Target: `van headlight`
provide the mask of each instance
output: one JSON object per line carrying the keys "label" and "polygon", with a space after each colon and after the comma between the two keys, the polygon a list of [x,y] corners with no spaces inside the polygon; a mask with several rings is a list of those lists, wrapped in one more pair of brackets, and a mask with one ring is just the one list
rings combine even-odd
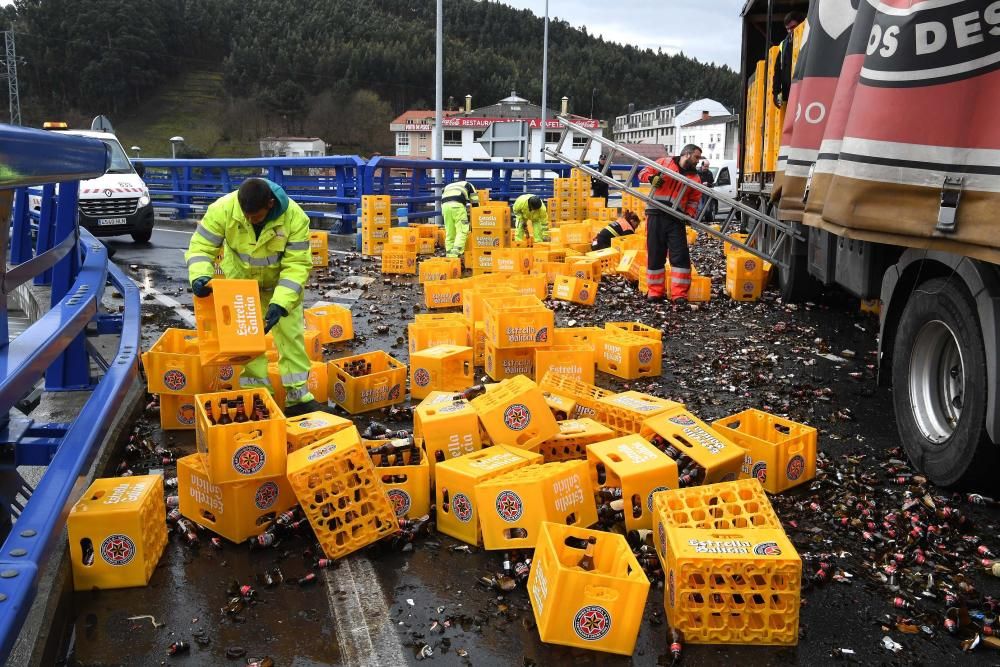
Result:
{"label": "van headlight", "polygon": [[150,204],[151,200],[148,190],[142,194],[139,199],[138,203],[139,207],[144,207]]}

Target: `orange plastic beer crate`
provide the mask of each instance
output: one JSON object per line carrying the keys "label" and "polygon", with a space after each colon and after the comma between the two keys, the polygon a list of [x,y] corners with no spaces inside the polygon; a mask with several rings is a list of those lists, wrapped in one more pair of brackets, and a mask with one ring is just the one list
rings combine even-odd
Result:
{"label": "orange plastic beer crate", "polygon": [[653,495],[661,491],[678,488],[678,469],[675,461],[652,445],[649,441],[635,434],[591,444],[585,450],[595,490],[605,487],[621,488],[626,529],[652,529]]}
{"label": "orange plastic beer crate", "polygon": [[727,256],[726,265],[726,276],[725,291],[733,300],[742,301],[753,301],[759,298],[763,288],[764,280],[764,272],[763,261],[754,255],[741,250],[735,250]]}
{"label": "orange plastic beer crate", "polygon": [[287,452],[290,453],[330,435],[353,425],[351,420],[325,412],[319,411],[298,416],[286,418],[286,432]]}
{"label": "orange plastic beer crate", "polygon": [[[569,268],[569,275],[575,278],[587,280],[594,282],[600,282],[602,275],[601,264],[598,259],[584,255],[577,257],[568,257],[566,263]],[[589,242],[584,249],[589,251]]]}
{"label": "orange plastic beer crate", "polygon": [[589,326],[591,327],[555,327],[552,339],[553,345],[585,345],[594,350],[598,341],[604,336],[604,330],[598,327]]}
{"label": "orange plastic beer crate", "polygon": [[473,275],[481,275],[487,273],[491,273],[495,270],[494,255],[495,248],[487,250],[467,250],[464,255],[465,268],[472,270]]}
{"label": "orange plastic beer crate", "polygon": [[[621,257],[621,253],[617,248],[610,247],[603,249],[589,252],[584,256],[596,260],[600,265],[602,275],[609,275],[617,273],[617,268]],[[601,226],[604,226],[602,222]]]}
{"label": "orange plastic beer crate", "polygon": [[424,398],[432,391],[459,391],[474,384],[473,379],[474,372],[473,349],[467,346],[439,345],[413,353],[410,357],[410,393],[412,398]]}
{"label": "orange plastic beer crate", "polygon": [[642,422],[648,418],[674,408],[683,406],[676,402],[635,391],[629,391],[604,397],[596,401],[594,419],[622,435],[630,434],[639,432]]}
{"label": "orange plastic beer crate", "polygon": [[584,305],[593,305],[595,301],[599,283],[586,279],[567,276],[559,276],[555,278],[552,293],[552,298]]}
{"label": "orange plastic beer crate", "polygon": [[259,293],[259,286],[256,280],[216,279],[211,280],[212,293],[205,297],[194,297],[194,305],[198,343],[198,353],[203,365],[242,364],[264,353],[265,349],[262,304]]}
{"label": "orange plastic beer crate", "polygon": [[324,231],[310,231],[309,238],[311,259],[313,267],[325,267],[329,266],[329,239],[328,232]]}
{"label": "orange plastic beer crate", "polygon": [[323,362],[312,361],[310,364],[310,369],[308,374],[306,387],[313,395],[315,400],[323,404],[328,404],[329,380],[328,365]]}
{"label": "orange plastic beer crate", "polygon": [[71,510],[66,520],[75,591],[146,586],[159,560],[167,541],[166,515],[163,499],[163,475],[149,475],[95,480]]}
{"label": "orange plastic beer crate", "polygon": [[435,477],[435,466],[439,462],[468,454],[482,449],[482,442],[478,414],[468,401],[455,398],[454,392],[432,392],[414,409],[414,436],[422,440],[427,454],[431,479]]}
{"label": "orange plastic beer crate", "polygon": [[707,484],[738,479],[742,468],[746,452],[743,448],[693,415],[682,406],[680,406],[649,418],[643,422],[640,433],[643,437],[651,440],[657,435],[704,469],[705,474],[700,483]]}
{"label": "orange plastic beer crate", "polygon": [[629,334],[660,341],[662,340],[662,330],[642,324],[641,322],[606,322],[605,327],[606,333],[614,335]]}
{"label": "orange plastic beer crate", "polygon": [[549,336],[554,326],[554,313],[545,307],[539,298],[522,296],[511,298],[497,296],[485,299],[485,315],[484,319],[486,339],[498,348],[540,347],[550,344]]}
{"label": "orange plastic beer crate", "polygon": [[385,244],[384,241],[372,239],[363,238],[362,243],[362,255],[367,256],[377,256],[381,255],[383,248]]}
{"label": "orange plastic beer crate", "polygon": [[589,418],[581,418],[558,421],[560,431],[554,436],[540,445],[539,451],[544,457],[545,462],[585,459],[587,455],[587,445],[615,438],[616,434],[612,430]]}
{"label": "orange plastic beer crate", "polygon": [[414,321],[407,325],[407,329],[409,341],[408,350],[411,355],[418,351],[439,345],[446,344],[471,346],[468,321],[459,313],[443,313],[441,314],[416,314]]}
{"label": "orange plastic beer crate", "polygon": [[542,300],[548,296],[548,286],[544,276],[537,274],[511,274],[503,277],[503,286],[513,288],[520,296],[534,296]]}
{"label": "orange plastic beer crate", "polygon": [[350,427],[300,449],[288,456],[287,478],[306,516],[325,555],[329,558],[340,558],[399,530],[395,509],[387,495],[387,491],[361,440],[356,427]]}
{"label": "orange plastic beer crate", "polygon": [[428,309],[457,308],[463,306],[463,293],[467,290],[468,284],[467,279],[458,278],[454,279],[436,280],[424,283],[424,297],[425,305]]}
{"label": "orange plastic beer crate", "polygon": [[[542,524],[541,533],[533,558],[527,586],[531,604],[540,639],[545,642],[630,656],[634,650],[649,590],[649,582],[635,558],[623,536],[546,522]],[[588,571],[578,567],[589,538],[595,539],[593,569]]]}
{"label": "orange plastic beer crate", "polygon": [[161,393],[159,397],[161,430],[190,430],[195,428],[196,415],[194,395],[181,395]]}
{"label": "orange plastic beer crate", "polygon": [[543,391],[546,403],[553,414],[557,421],[567,420],[574,412],[576,407],[576,403],[573,399],[555,394],[549,391]]}
{"label": "orange plastic beer crate", "polygon": [[497,387],[473,399],[471,403],[478,413],[484,429],[494,443],[499,444],[513,445],[524,449],[537,450],[540,444],[555,435],[559,430],[557,422],[547,406],[542,391],[535,382],[524,376],[517,376],[511,379],[506,380]]}
{"label": "orange plastic beer crate", "polygon": [[[742,251],[741,249],[728,241],[724,241],[724,254],[727,258],[732,253],[736,251]],[[732,233],[727,236],[745,244],[749,234],[739,233]]]}
{"label": "orange plastic beer crate", "polygon": [[417,270],[416,254],[415,250],[410,250],[407,245],[386,243],[382,249],[382,255],[381,272],[384,274],[416,274]]}
{"label": "orange plastic beer crate", "polygon": [[430,238],[418,237],[417,250],[418,255],[433,255],[436,247],[436,238]]}
{"label": "orange plastic beer crate", "polygon": [[677,489],[654,493],[653,501],[654,517],[654,529],[657,533],[656,548],[665,566],[664,553],[661,542],[665,541],[666,527],[699,528],[703,529],[724,530],[754,528],[782,529],[782,525],[760,483],[752,478]]}
{"label": "orange plastic beer crate", "polygon": [[484,356],[482,365],[487,375],[496,382],[522,375],[531,378],[535,377],[535,355],[536,349],[528,348],[498,349],[488,340],[484,341]]}
{"label": "orange plastic beer crate", "polygon": [[470,233],[466,246],[467,251],[472,251],[493,250],[499,248],[504,245],[504,235],[502,230],[489,228],[485,229],[481,228],[473,228]]}
{"label": "orange plastic beer crate", "polygon": [[625,275],[633,280],[636,279],[630,276],[633,265],[637,260],[640,251],[636,249],[631,249],[622,252],[615,270],[616,273]]}
{"label": "orange plastic beer crate", "polygon": [[393,227],[389,229],[388,244],[403,246],[408,250],[416,251],[416,247],[419,236],[419,231],[414,227],[406,226],[408,227]]}
{"label": "orange plastic beer crate", "polygon": [[[431,485],[429,467],[427,457],[422,454],[420,443],[416,443],[415,451],[420,458],[415,461],[409,458],[409,450],[404,455],[403,464],[389,459],[387,462],[388,455],[374,454],[371,459],[386,490],[386,494],[393,508],[397,518],[418,518],[430,512],[430,497]],[[377,441],[372,445],[377,446],[384,441]]]}
{"label": "orange plastic beer crate", "polygon": [[510,226],[510,211],[508,205],[496,202],[489,202],[489,206],[474,207],[471,213],[470,224],[473,230],[502,230]]}
{"label": "orange plastic beer crate", "polygon": [[550,372],[543,376],[539,384],[540,388],[544,391],[549,391],[573,399],[576,403],[576,407],[572,417],[577,418],[588,417],[593,418],[596,414],[597,403],[600,398],[613,395],[613,392],[601,388],[581,381],[571,377]]}
{"label": "orange plastic beer crate", "polygon": [[534,349],[534,374],[540,377],[551,371],[558,374],[569,376],[590,384],[594,383],[595,367],[593,347],[585,344],[572,344],[568,345],[554,345],[547,347]]}
{"label": "orange plastic beer crate", "polygon": [[193,330],[167,328],[156,342],[141,356],[143,368],[147,377],[148,391],[152,393],[169,394],[185,394],[190,395],[206,390],[209,383],[209,369],[204,366],[199,356],[197,332]]}
{"label": "orange plastic beer crate", "polygon": [[474,491],[477,505],[480,509],[480,522],[484,548],[488,550],[534,548],[539,540],[541,523],[548,522],[586,527],[597,522],[594,492],[586,461],[564,461],[536,464],[510,471],[492,479],[478,483]]}
{"label": "orange plastic beer crate", "polygon": [[484,322],[478,321],[474,323],[470,322],[470,331],[473,339],[472,344],[474,352],[474,362],[476,366],[483,366],[485,363],[485,350],[486,346],[485,329]]}
{"label": "orange plastic beer crate", "polygon": [[501,273],[527,274],[531,270],[533,263],[532,252],[530,248],[499,248],[494,251],[494,271]]}
{"label": "orange plastic beer crate", "polygon": [[[371,411],[401,402],[405,399],[405,386],[407,367],[383,351],[379,350],[329,361],[330,398],[338,405],[349,413],[354,414]],[[371,372],[360,376],[354,376],[346,371],[349,364],[362,361],[371,365]]]}
{"label": "orange plastic beer crate", "polygon": [[334,343],[353,339],[354,334],[352,314],[349,308],[334,304],[319,305],[304,310],[306,330],[317,331],[319,343],[324,344]]}
{"label": "orange plastic beer crate", "polygon": [[711,278],[707,276],[693,275],[691,279],[692,281],[689,291],[688,298],[689,302],[707,302],[711,300]]}
{"label": "orange plastic beer crate", "polygon": [[360,209],[358,213],[364,219],[385,218],[387,221],[391,215],[391,195],[362,195]]}
{"label": "orange plastic beer crate", "polygon": [[[196,409],[196,441],[198,452],[205,454],[210,478],[217,484],[245,481],[250,478],[267,477],[284,474],[287,453],[285,419],[269,392],[260,388],[254,389],[201,394],[195,395]],[[222,415],[221,400],[226,399],[230,407],[229,414],[234,420],[237,414],[236,403],[239,398],[243,401],[247,421],[217,424]],[[265,419],[251,419],[255,398],[260,398],[270,415]],[[210,421],[206,409],[206,404],[210,404],[215,424]]]}
{"label": "orange plastic beer crate", "polygon": [[660,375],[662,360],[662,343],[657,340],[629,334],[618,334],[608,331],[596,348],[597,369],[623,379],[636,379],[642,377],[655,377]]}
{"label": "orange plastic beer crate", "polygon": [[813,479],[816,471],[817,432],[815,428],[755,409],[750,409],[713,421],[712,427],[746,450],[746,458],[742,472],[744,476],[756,478],[769,493],[778,493]]}
{"label": "orange plastic beer crate", "polygon": [[179,509],[182,515],[236,544],[262,533],[271,525],[278,514],[295,506],[298,502],[284,474],[252,479],[242,482],[222,484],[213,483],[209,475],[207,461],[203,454],[195,453],[177,460],[177,493],[179,497]]}
{"label": "orange plastic beer crate", "polygon": [[667,527],[663,549],[667,555],[664,607],[670,626],[680,630],[688,643],[776,645],[795,645],[798,641],[798,633],[802,563],[794,547],[782,530],[759,528],[727,530]]}
{"label": "orange plastic beer crate", "polygon": [[561,242],[566,245],[575,244],[589,244],[592,240],[588,223],[576,223],[574,224],[564,224],[559,227],[561,235]]}
{"label": "orange plastic beer crate", "polygon": [[623,253],[630,250],[640,250],[645,251],[646,247],[646,236],[638,234],[632,234],[613,238],[611,247],[618,250]]}
{"label": "orange plastic beer crate", "polygon": [[462,300],[463,314],[470,322],[483,322],[485,315],[485,306],[484,299],[494,296],[502,296],[513,297],[519,295],[519,291],[505,279],[498,285],[489,285],[481,284],[465,289]]}
{"label": "orange plastic beer crate", "polygon": [[435,474],[435,501],[437,510],[436,519],[438,531],[469,544],[478,545],[481,541],[480,521],[474,491],[478,484],[512,470],[543,462],[540,454],[509,446],[496,445],[488,448],[438,463]]}
{"label": "orange plastic beer crate", "polygon": [[418,279],[419,283],[425,283],[429,281],[443,280],[460,278],[462,270],[461,261],[458,257],[453,258],[432,258],[421,261],[418,267]]}
{"label": "orange plastic beer crate", "polygon": [[541,262],[564,262],[566,257],[565,249],[558,243],[546,243],[536,243],[532,248],[533,262],[537,269],[537,264]]}

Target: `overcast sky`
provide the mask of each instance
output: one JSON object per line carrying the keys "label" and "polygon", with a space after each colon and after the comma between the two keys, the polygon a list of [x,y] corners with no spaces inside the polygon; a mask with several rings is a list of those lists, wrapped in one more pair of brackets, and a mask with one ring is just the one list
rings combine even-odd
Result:
{"label": "overcast sky", "polygon": [[[701,61],[728,65],[738,72],[741,36],[739,14],[745,0],[628,0],[613,2],[605,0],[549,0],[549,15],[566,21],[575,27],[585,26],[591,35],[601,35],[607,40],[653,49],[662,48],[664,52],[675,53],[682,52]],[[545,0],[501,0],[504,4],[529,9],[539,16],[544,16]]]}

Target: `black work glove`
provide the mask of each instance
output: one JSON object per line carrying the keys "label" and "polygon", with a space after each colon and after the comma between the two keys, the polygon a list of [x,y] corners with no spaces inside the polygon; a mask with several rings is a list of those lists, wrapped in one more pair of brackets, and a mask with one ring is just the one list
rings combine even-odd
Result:
{"label": "black work glove", "polygon": [[264,334],[268,333],[274,326],[276,326],[281,317],[288,315],[288,312],[285,308],[273,303],[269,305],[264,318]]}
{"label": "black work glove", "polygon": [[192,281],[191,286],[192,291],[196,297],[203,298],[212,294],[213,290],[208,284],[212,277],[204,276],[196,278]]}
{"label": "black work glove", "polygon": [[654,189],[658,189],[665,181],[665,177],[661,174],[657,173],[657,174],[653,175],[649,182],[652,185]]}

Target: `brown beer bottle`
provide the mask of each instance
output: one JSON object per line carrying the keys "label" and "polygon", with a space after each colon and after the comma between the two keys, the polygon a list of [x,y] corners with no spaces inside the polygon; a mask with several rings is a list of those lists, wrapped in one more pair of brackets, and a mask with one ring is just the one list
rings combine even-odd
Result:
{"label": "brown beer bottle", "polygon": [[585,571],[592,571],[595,569],[594,558],[594,550],[597,539],[592,536],[587,539],[587,543],[584,554],[578,564],[579,568]]}
{"label": "brown beer bottle", "polygon": [[220,415],[217,421],[218,425],[227,425],[233,422],[230,412],[229,404],[227,398],[222,398],[220,402]]}
{"label": "brown beer bottle", "polygon": [[212,405],[211,399],[207,401],[205,401],[204,406],[206,412],[207,418],[211,425],[216,425],[216,420],[213,414]]}
{"label": "brown beer bottle", "polygon": [[248,416],[247,416],[243,397],[239,397],[237,404],[236,413],[234,419],[235,423],[244,423],[248,421]]}

